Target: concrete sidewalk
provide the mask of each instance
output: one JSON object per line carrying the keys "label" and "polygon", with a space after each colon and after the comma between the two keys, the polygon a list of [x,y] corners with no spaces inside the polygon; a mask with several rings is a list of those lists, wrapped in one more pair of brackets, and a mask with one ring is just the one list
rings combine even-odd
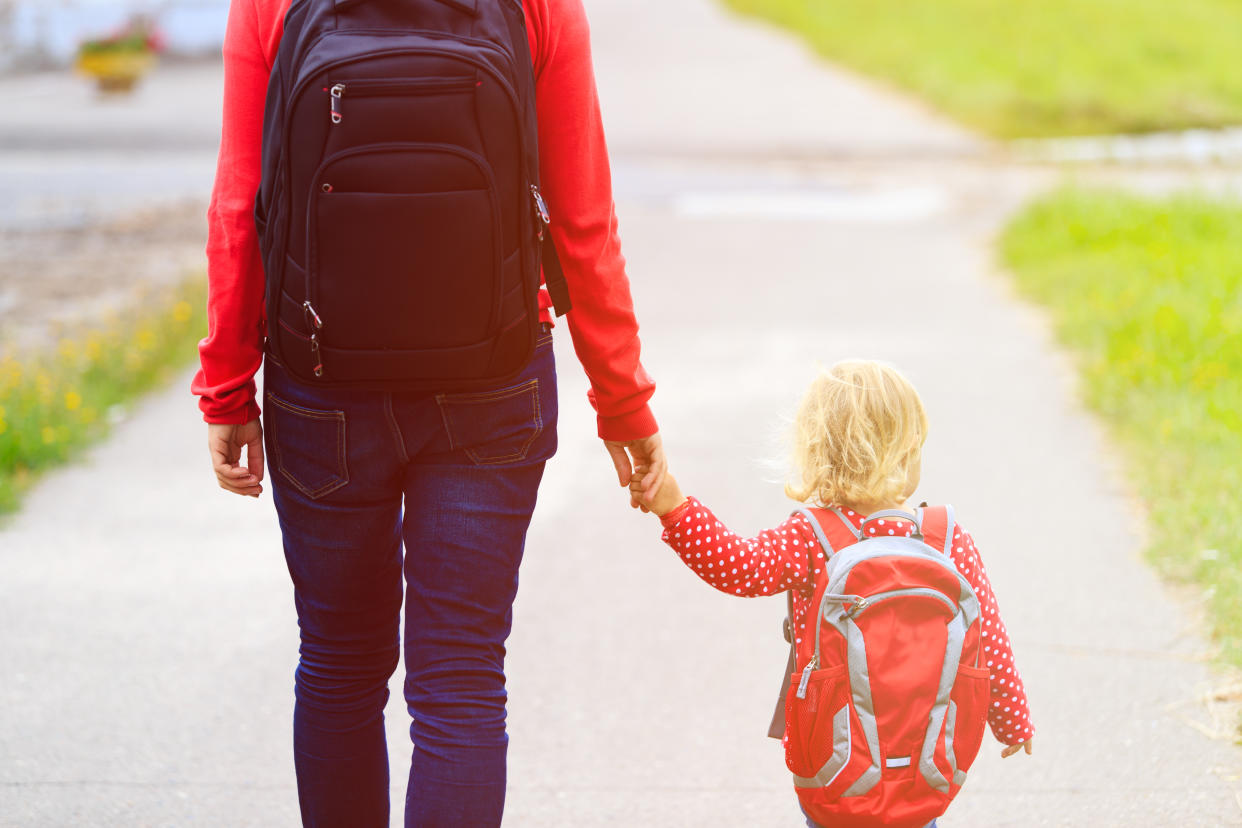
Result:
{"label": "concrete sidewalk", "polygon": [[[953,502],[987,562],[1032,702],[1037,753],[1003,761],[990,739],[942,826],[1242,825],[1242,751],[1184,724],[1211,678],[1197,624],[1140,560],[1142,522],[1098,428],[1078,407],[1069,362],[1054,350],[1043,318],[1015,300],[993,268],[989,240],[1012,208],[1041,185],[1040,176],[997,166],[986,146],[914,105],[815,61],[783,35],[729,18],[707,0],[593,0],[589,3],[603,104],[615,160],[618,206],[650,372],[661,382],[655,403],[673,464],[686,489],[706,501],[736,530],[749,533],[780,521],[792,507],[781,494],[783,424],[817,364],[857,355],[889,359],[905,369],[924,395],[932,425],[919,498]],[[289,732],[297,633],[271,500],[229,498],[213,487],[194,404],[184,381],[146,404],[82,465],[49,477],[0,536],[0,826],[107,825],[288,826],[298,821]],[[778,743],[763,737],[786,655],[779,631],[783,600],[733,600],[699,583],[659,541],[658,521],[628,510],[595,433],[582,375],[560,327],[561,452],[549,467],[529,541],[510,652],[511,732],[508,826],[794,826],[801,823]],[[409,747],[398,676],[388,714],[394,803],[400,803]]]}

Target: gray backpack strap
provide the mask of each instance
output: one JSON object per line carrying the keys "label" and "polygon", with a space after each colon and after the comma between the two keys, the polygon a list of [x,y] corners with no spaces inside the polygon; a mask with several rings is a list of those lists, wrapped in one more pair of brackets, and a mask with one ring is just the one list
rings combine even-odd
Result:
{"label": "gray backpack strap", "polygon": [[795,634],[792,626],[793,622],[793,606],[792,591],[787,591],[787,613],[783,626],[786,639],[789,643],[790,647],[781,687],[768,731],[768,736],[778,740],[783,738],[786,727],[785,702],[792,679],[792,675],[796,668],[796,649]]}
{"label": "gray backpack strap", "polygon": [[[807,507],[800,507],[792,514],[802,516],[811,528],[817,539],[819,544],[826,555],[831,555],[834,551],[827,537],[818,521]],[[808,568],[810,565],[810,556],[808,556]],[[808,569],[808,577],[810,572]]]}
{"label": "gray backpack strap", "polygon": [[[798,511],[804,514],[808,519],[812,521],[812,525],[825,548],[826,551],[834,552],[823,531],[819,523],[807,509],[803,508]],[[836,516],[855,539],[861,539],[861,532],[855,528],[852,522],[835,507],[828,507],[827,511]]]}
{"label": "gray backpack strap", "polygon": [[951,556],[954,535],[955,533],[955,517],[953,507],[947,504],[944,507],[946,515],[946,525],[943,552],[946,556]]}
{"label": "gray backpack strap", "polygon": [[[791,682],[791,677],[796,667],[796,648],[795,633],[793,629],[793,607],[792,590],[787,595],[787,614],[783,624],[786,639],[791,645],[780,691],[768,732],[769,737],[779,739],[783,737],[786,728],[785,709],[785,702]],[[792,513],[802,516],[810,526],[827,558],[834,553],[832,546],[818,521],[806,507],[801,507]],[[831,509],[835,513],[857,538],[857,532],[849,521],[836,510]],[[813,570],[812,555],[807,556],[808,580]]]}
{"label": "gray backpack strap", "polygon": [[[945,519],[943,545],[940,551],[947,556],[951,556],[956,525],[953,507],[947,504],[937,509],[929,509],[925,503],[917,510],[917,515],[920,520],[920,531],[928,536],[923,539],[930,543],[940,537],[936,534],[940,531],[938,511],[942,508]],[[928,515],[929,510],[932,514]]]}

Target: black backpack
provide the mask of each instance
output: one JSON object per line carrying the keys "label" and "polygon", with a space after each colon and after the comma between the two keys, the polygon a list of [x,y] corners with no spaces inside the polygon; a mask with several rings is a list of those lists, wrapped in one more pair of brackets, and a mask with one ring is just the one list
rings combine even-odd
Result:
{"label": "black backpack", "polygon": [[557,314],[569,310],[568,292],[547,231],[548,214],[539,191],[534,77],[522,8],[518,0],[293,0],[267,92],[262,149],[262,180],[255,211],[266,278],[268,350],[298,380],[326,386],[453,390],[486,387],[516,376],[532,358],[538,328],[538,293],[542,259]]}

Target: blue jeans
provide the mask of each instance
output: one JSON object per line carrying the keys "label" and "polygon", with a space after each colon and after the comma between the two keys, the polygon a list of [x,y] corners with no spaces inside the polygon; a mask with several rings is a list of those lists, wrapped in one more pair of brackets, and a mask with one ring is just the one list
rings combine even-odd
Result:
{"label": "blue jeans", "polygon": [[544,465],[556,448],[557,395],[551,335],[545,332],[530,366],[514,383],[480,393],[444,394],[318,389],[294,381],[270,358],[265,369],[265,439],[273,493],[302,636],[295,681],[294,754],[303,823],[308,826],[387,827],[389,778],[383,721],[388,681],[398,663],[403,575],[405,580],[405,697],[411,718],[412,758],[405,809],[405,826],[498,826],[503,812],[507,750],[504,660],[524,543]]}
{"label": "blue jeans", "polygon": [[[826,828],[815,821],[803,811],[803,812],[806,817],[806,825],[810,828]],[[925,828],[937,828],[936,820],[933,819]]]}

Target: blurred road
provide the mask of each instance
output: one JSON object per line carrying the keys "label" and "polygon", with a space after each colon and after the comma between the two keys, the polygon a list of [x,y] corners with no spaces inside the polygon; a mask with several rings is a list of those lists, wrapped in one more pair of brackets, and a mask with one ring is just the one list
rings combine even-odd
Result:
{"label": "blurred road", "polygon": [[[1197,700],[1212,682],[1197,621],[1140,562],[1142,520],[1102,436],[1076,402],[1071,367],[1054,349],[1044,319],[1015,300],[993,267],[989,239],[1013,208],[1043,184],[1042,174],[1001,166],[986,145],[876,86],[818,63],[782,35],[732,19],[706,0],[590,0],[596,59],[614,157],[619,208],[649,369],[661,383],[655,403],[673,464],[684,485],[739,531],[753,532],[784,518],[782,427],[816,364],[859,355],[895,361],[922,391],[932,423],[919,498],[953,503],[981,546],[1012,637],[1038,728],[1035,756],[999,760],[999,746],[989,742],[942,826],[1242,825],[1242,752],[1201,732],[1210,722]],[[296,825],[289,729],[297,630],[271,502],[233,499],[213,488],[194,402],[183,383],[148,402],[83,464],[49,477],[0,536],[0,825]],[[561,452],[549,467],[528,546],[509,659],[512,734],[507,826],[793,826],[801,823],[778,743],[763,737],[786,655],[779,631],[783,600],[735,600],[701,585],[659,541],[658,521],[628,510],[595,434],[581,373],[561,329]],[[408,746],[398,677],[388,714],[394,782],[403,779]],[[219,81],[209,73],[185,82],[201,92]]]}

